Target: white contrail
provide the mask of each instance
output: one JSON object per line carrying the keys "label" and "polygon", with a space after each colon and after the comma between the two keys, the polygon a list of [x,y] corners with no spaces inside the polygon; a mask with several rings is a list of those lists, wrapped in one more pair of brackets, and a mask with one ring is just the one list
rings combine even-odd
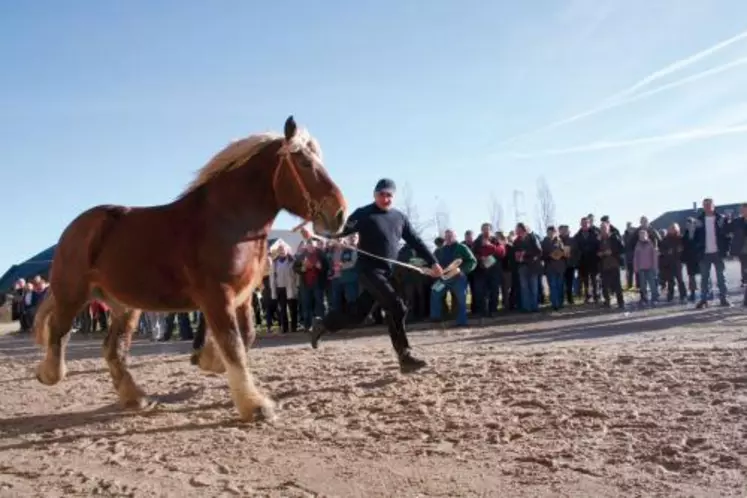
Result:
{"label": "white contrail", "polygon": [[552,149],[530,153],[509,153],[508,156],[515,159],[528,159],[541,157],[563,155],[629,147],[654,143],[671,142],[684,142],[707,139],[721,136],[734,134],[747,133],[747,124],[727,127],[713,128],[699,128],[676,133],[646,137],[620,141],[611,141],[595,142],[588,144],[566,148],[558,149]]}
{"label": "white contrail", "polygon": [[541,131],[547,131],[582,119],[599,113],[644,99],[669,90],[695,82],[700,80],[747,64],[747,57],[743,57],[721,65],[691,75],[669,83],[656,87],[644,92],[639,93],[625,99],[619,100],[605,104],[550,124],[531,133],[537,133]]}
{"label": "white contrail", "polygon": [[611,97],[607,100],[614,100],[625,97],[633,93],[652,82],[667,76],[677,71],[693,64],[743,39],[747,38],[747,30],[698,52],[688,57],[679,60],[645,77],[627,89]]}
{"label": "white contrail", "polygon": [[635,92],[641,88],[657,80],[669,75],[694,63],[747,37],[747,30],[730,38],[698,52],[688,57],[679,60],[643,78],[631,86],[606,99],[599,105],[591,109],[546,125],[532,131],[513,136],[499,143],[498,147],[507,145],[536,134],[554,129],[563,125],[571,123],[606,110],[629,102],[625,97]]}

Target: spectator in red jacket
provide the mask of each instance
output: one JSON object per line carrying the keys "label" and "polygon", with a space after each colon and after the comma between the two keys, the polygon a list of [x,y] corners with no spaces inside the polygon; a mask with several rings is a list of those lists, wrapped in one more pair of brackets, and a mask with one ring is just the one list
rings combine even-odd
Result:
{"label": "spectator in red jacket", "polygon": [[476,302],[475,311],[487,317],[492,316],[498,309],[498,298],[501,287],[502,271],[502,260],[505,256],[505,248],[492,234],[493,226],[489,223],[484,223],[481,228],[481,233],[474,241],[472,248],[478,264],[473,272],[474,277],[474,291],[473,298]]}

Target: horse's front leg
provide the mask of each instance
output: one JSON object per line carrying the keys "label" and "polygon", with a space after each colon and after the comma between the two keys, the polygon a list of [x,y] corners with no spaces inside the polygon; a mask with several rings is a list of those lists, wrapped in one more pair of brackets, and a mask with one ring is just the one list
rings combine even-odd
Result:
{"label": "horse's front leg", "polygon": [[211,333],[213,343],[223,361],[231,394],[241,420],[250,421],[260,416],[270,420],[274,419],[274,403],[256,387],[253,376],[248,368],[247,353],[234,308],[230,304],[230,298],[221,292],[212,303],[203,307]]}
{"label": "horse's front leg", "polygon": [[127,354],[129,347],[123,347],[123,343],[129,344],[131,336],[136,328],[142,311],[114,306],[112,310],[112,321],[103,345],[103,355],[106,361],[114,387],[119,397],[121,405],[128,409],[143,409],[153,405],[152,401],[148,399],[144,392],[135,382],[127,366]]}

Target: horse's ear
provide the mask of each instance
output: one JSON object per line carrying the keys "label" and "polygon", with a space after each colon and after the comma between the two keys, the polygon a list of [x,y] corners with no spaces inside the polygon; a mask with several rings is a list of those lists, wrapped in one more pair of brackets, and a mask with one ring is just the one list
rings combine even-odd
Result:
{"label": "horse's ear", "polygon": [[292,115],[287,118],[284,127],[284,134],[286,140],[290,140],[296,135],[297,129],[297,125]]}

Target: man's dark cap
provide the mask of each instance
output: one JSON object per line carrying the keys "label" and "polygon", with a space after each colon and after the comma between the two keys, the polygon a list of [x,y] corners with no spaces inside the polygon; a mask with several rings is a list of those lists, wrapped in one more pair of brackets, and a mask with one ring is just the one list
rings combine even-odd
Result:
{"label": "man's dark cap", "polygon": [[394,181],[387,178],[385,178],[378,181],[375,187],[375,192],[384,192],[392,194],[396,192],[396,185]]}
{"label": "man's dark cap", "polygon": [[601,223],[602,222],[609,222],[609,216],[607,215],[605,215],[600,218]]}

